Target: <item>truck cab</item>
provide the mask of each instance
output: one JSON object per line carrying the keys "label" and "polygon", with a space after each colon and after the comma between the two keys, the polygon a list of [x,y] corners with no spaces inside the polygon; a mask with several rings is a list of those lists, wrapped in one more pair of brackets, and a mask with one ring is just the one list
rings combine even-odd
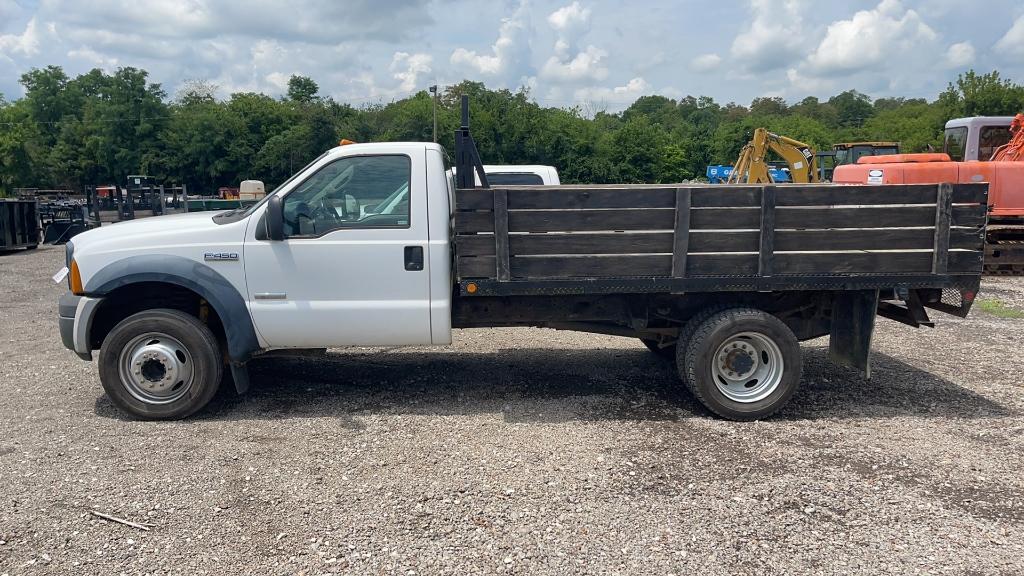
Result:
{"label": "truck cab", "polygon": [[[230,366],[239,367],[255,353],[277,348],[323,348],[328,346],[443,344],[451,342],[451,261],[449,225],[453,184],[443,148],[431,143],[378,143],[337,146],[313,161],[261,202],[244,210],[178,215],[109,225],[80,235],[67,244],[66,274],[71,290],[60,302],[60,325],[63,342],[85,359],[104,346],[114,328],[133,313],[162,305],[191,313],[205,319],[203,333],[223,343]],[[120,374],[136,385],[122,401],[143,415],[182,399],[187,378],[154,384],[141,373],[145,365],[173,379],[199,364],[181,336],[155,329],[152,345],[141,341],[111,358],[100,357],[101,369]],[[267,236],[267,212],[270,205],[279,209],[282,225],[276,240]]]}
{"label": "truck cab", "polygon": [[990,159],[997,148],[1007,143],[1011,136],[1009,129],[1010,125],[1013,120],[1013,116],[994,116],[992,117],[974,117],[954,119],[947,122],[945,128],[943,150],[953,162],[970,161],[986,161]]}

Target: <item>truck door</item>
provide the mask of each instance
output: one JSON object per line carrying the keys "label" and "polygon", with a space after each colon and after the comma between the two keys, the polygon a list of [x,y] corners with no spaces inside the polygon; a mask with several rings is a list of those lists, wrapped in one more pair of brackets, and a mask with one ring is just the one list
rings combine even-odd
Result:
{"label": "truck door", "polygon": [[428,241],[425,166],[423,154],[402,154],[353,155],[328,157],[309,170],[310,174],[288,192],[283,200],[286,239],[279,241],[261,239],[258,213],[247,233],[244,257],[250,310],[257,330],[270,347],[315,347],[361,345],[410,345],[431,343],[430,317],[429,258],[424,258]]}

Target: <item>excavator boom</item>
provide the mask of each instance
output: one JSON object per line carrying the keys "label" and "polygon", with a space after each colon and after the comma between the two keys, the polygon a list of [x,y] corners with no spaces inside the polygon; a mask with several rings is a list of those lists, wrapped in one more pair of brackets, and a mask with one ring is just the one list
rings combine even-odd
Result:
{"label": "excavator boom", "polygon": [[757,128],[751,141],[742,148],[733,170],[728,179],[727,183],[772,183],[773,181],[769,173],[769,165],[766,159],[767,153],[770,151],[782,158],[788,165],[792,182],[797,183],[814,183],[819,182],[816,153],[808,144],[783,136],[772,133],[764,128]]}

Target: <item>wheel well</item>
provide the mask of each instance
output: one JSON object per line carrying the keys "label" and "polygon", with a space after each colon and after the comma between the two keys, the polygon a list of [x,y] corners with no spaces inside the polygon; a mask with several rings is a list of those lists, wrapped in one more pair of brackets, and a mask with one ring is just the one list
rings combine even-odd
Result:
{"label": "wheel well", "polygon": [[163,282],[140,282],[119,287],[106,295],[98,308],[92,323],[89,337],[91,349],[99,349],[107,334],[120,322],[131,315],[148,309],[161,308],[178,310],[196,317],[205,323],[222,343],[226,340],[224,326],[216,310],[205,301],[200,294],[182,286]]}

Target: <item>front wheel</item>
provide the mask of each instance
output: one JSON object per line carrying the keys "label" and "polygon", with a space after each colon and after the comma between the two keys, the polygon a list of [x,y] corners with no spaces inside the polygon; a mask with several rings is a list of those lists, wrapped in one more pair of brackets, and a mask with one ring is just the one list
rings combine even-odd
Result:
{"label": "front wheel", "polygon": [[172,419],[183,418],[199,410],[211,400],[220,385],[223,371],[218,341],[208,327],[193,316],[177,310],[167,309],[153,309],[134,314],[117,324],[104,339],[99,356],[99,371],[102,384],[108,396],[120,409],[139,419]]}
{"label": "front wheel", "polygon": [[691,337],[679,368],[681,376],[699,401],[712,412],[731,420],[755,420],[767,417],[779,410],[792,397],[799,385],[802,367],[799,344],[793,332],[778,318],[766,312],[751,308],[732,308],[715,313],[701,322]]}

